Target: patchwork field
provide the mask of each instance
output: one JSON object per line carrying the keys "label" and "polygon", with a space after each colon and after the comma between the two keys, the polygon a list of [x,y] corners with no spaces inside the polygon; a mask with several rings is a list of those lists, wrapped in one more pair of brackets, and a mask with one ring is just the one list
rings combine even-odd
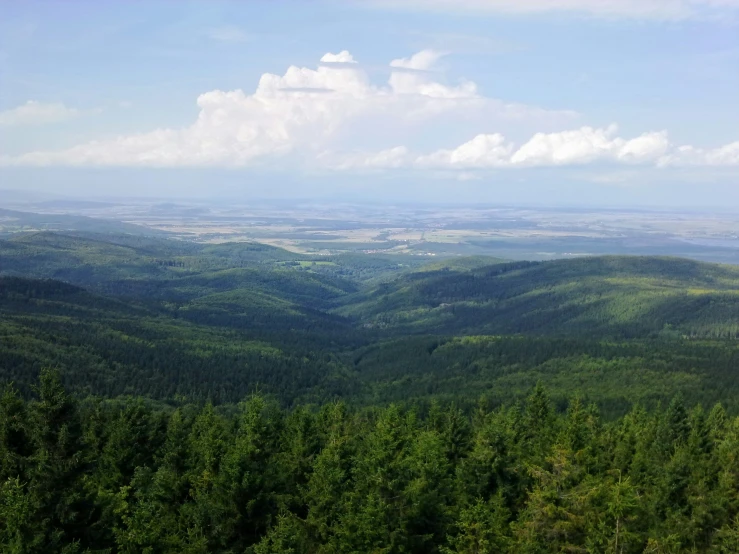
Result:
{"label": "patchwork field", "polygon": [[739,216],[731,212],[693,213],[687,211],[542,208],[525,208],[493,206],[462,206],[406,205],[384,206],[296,202],[271,202],[229,203],[128,201],[100,203],[80,202],[9,203],[13,210],[0,213],[0,233],[40,230],[100,230],[159,234],[209,244],[245,241],[256,241],[296,253],[326,256],[345,253],[440,257],[484,255],[517,260],[542,260],[606,254],[637,255],[665,255],[728,263],[739,263]]}

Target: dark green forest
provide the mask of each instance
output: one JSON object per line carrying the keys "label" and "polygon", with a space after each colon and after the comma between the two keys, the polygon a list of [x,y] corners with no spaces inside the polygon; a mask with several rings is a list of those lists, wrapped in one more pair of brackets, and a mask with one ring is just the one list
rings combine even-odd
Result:
{"label": "dark green forest", "polygon": [[0,552],[130,553],[199,552],[248,553],[453,552],[739,553],[739,268],[674,258],[606,256],[542,262],[516,262],[480,257],[433,261],[418,256],[364,255],[309,256],[254,243],[205,244],[115,231],[22,232],[0,240],[0,380],[4,389],[0,409]]}
{"label": "dark green forest", "polygon": [[543,387],[536,387],[525,402],[495,409],[482,402],[467,414],[453,404],[432,403],[425,408],[392,406],[357,409],[338,401],[313,409],[284,410],[275,402],[255,394],[237,405],[219,408],[210,403],[162,408],[139,399],[74,399],[64,391],[57,373],[44,370],[31,400],[26,401],[12,388],[6,388],[0,399],[0,544],[6,553],[342,553],[537,553],[560,552],[618,553],[737,552],[739,541],[739,418],[732,419],[721,405],[688,409],[679,397],[653,412],[637,406],[617,421],[604,422],[595,406],[574,397],[562,413],[556,410]]}

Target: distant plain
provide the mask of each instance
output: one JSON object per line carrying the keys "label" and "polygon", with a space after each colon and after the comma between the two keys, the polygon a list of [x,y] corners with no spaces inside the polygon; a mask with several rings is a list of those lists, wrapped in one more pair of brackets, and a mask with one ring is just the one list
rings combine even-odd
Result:
{"label": "distant plain", "polygon": [[[651,209],[555,208],[476,205],[384,205],[297,201],[159,201],[150,199],[93,201],[85,200],[6,200],[0,195],[0,233],[40,230],[65,230],[65,218],[80,216],[137,225],[150,232],[203,243],[250,241],[276,246],[296,253],[318,255],[357,253],[439,257],[483,255],[516,260],[542,260],[608,254],[631,255],[668,255],[722,263],[739,263],[739,214],[722,211],[702,212]],[[45,219],[22,216],[16,212],[44,213]],[[79,228],[79,221],[66,223],[67,228]]]}

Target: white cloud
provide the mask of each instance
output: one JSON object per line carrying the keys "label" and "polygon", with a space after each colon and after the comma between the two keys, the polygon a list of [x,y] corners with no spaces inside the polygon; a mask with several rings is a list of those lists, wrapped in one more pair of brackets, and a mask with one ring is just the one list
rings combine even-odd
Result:
{"label": "white cloud", "polygon": [[458,87],[450,87],[434,81],[434,74],[430,71],[444,54],[431,50],[423,50],[408,58],[403,58],[390,61],[391,73],[389,84],[395,94],[416,94],[429,97],[450,99],[459,98],[473,99],[478,97],[477,87],[474,82],[466,81],[462,82]]}
{"label": "white cloud", "polygon": [[648,132],[634,138],[627,139],[616,136],[617,127],[612,125],[604,129],[588,127],[554,133],[538,133],[520,147],[516,147],[501,135],[480,135],[452,150],[442,150],[430,155],[418,157],[415,163],[420,166],[442,168],[480,168],[566,166],[596,164],[652,165],[661,167],[694,165],[709,166],[722,166],[739,165],[739,141],[713,150],[705,150],[689,146],[673,146],[666,131]]}
{"label": "white cloud", "polygon": [[481,134],[452,150],[442,150],[417,158],[416,164],[422,167],[451,168],[483,168],[579,165],[599,162],[638,163],[657,162],[668,150],[670,146],[666,132],[646,133],[633,139],[628,140],[615,136],[618,128],[614,125],[604,129],[588,127],[554,133],[538,133],[518,148],[501,134]]}
{"label": "white cloud", "polygon": [[590,163],[601,161],[614,162],[639,163],[655,161],[666,153],[669,143],[665,132],[644,134],[634,139],[628,140],[615,136],[618,129],[613,125],[606,129],[595,129],[591,127],[585,127],[576,130],[545,134],[540,132],[516,151],[509,161],[514,165],[538,166],[545,165],[572,165]]}
{"label": "white cloud", "polygon": [[396,68],[401,68],[426,71],[424,70],[430,70],[444,54],[443,52],[439,52],[427,49],[417,53],[408,58],[402,58],[393,60],[390,62],[390,66]]}
{"label": "white cloud", "polygon": [[[482,95],[473,81],[447,85],[436,65],[443,53],[428,49],[390,62],[390,76],[387,84],[376,85],[348,51],[324,54],[317,68],[290,66],[283,75],[263,74],[254,92],[213,90],[197,97],[198,117],[193,123],[180,129],[165,128],[108,140],[93,141],[58,151],[41,151],[0,158],[0,165],[142,166],[163,167],[192,166],[242,167],[271,164],[298,169],[321,168],[340,170],[416,169],[466,172],[502,168],[608,165],[666,167],[739,165],[739,141],[716,149],[672,145],[665,131],[649,132],[630,138],[621,137],[615,124],[605,128],[583,127],[567,130],[576,114],[569,112],[554,112],[531,106],[508,103]],[[0,115],[0,123],[14,124],[60,120],[80,113],[58,104],[30,103]],[[451,149],[438,149],[438,145],[429,145],[429,134],[437,141],[452,133],[460,137],[460,121],[470,128],[472,139]],[[518,144],[505,136],[510,130],[517,136],[539,129],[552,129],[556,132],[535,132],[531,138]]]}
{"label": "white cloud", "polygon": [[352,56],[348,51],[344,50],[336,54],[331,53],[327,53],[321,58],[320,62],[327,64],[342,64],[346,63],[353,64],[357,63]]}
{"label": "white cloud", "polygon": [[502,14],[532,14],[545,12],[560,12],[580,14],[591,16],[642,19],[660,19],[675,20],[727,13],[739,10],[739,0],[405,0],[401,3],[390,0],[359,0],[363,3],[385,8],[413,10]]}
{"label": "white cloud", "polygon": [[684,146],[678,147],[660,160],[660,166],[715,166],[717,167],[739,165],[739,141],[714,149],[703,149],[692,146]]}
{"label": "white cloud", "polygon": [[452,150],[440,150],[431,154],[418,157],[415,163],[421,167],[450,168],[491,168],[509,165],[514,145],[507,143],[504,136],[500,134],[481,134]]}
{"label": "white cloud", "polygon": [[[589,127],[553,133],[538,133],[519,147],[509,141],[501,134],[479,134],[471,140],[453,149],[444,149],[423,155],[413,155],[406,148],[400,153],[397,148],[378,154],[353,155],[344,157],[342,161],[333,163],[332,167],[339,169],[377,167],[395,168],[407,167],[461,171],[506,168],[572,166],[598,164],[617,164],[629,166],[647,165],[655,167],[680,166],[728,166],[739,165],[739,141],[713,150],[705,150],[689,146],[672,146],[666,132],[648,132],[634,138],[627,139],[616,136],[617,127],[612,125],[603,129]],[[397,152],[395,157],[388,156],[387,152]]]}
{"label": "white cloud", "polygon": [[[457,86],[438,82],[439,74],[432,70],[441,53],[423,51],[409,58],[392,61],[389,84],[379,86],[372,83],[369,76],[347,51],[325,54],[316,69],[290,66],[283,75],[263,74],[252,95],[241,90],[227,91],[214,90],[200,95],[196,101],[200,112],[195,122],[181,129],[165,129],[83,144],[65,150],[34,152],[0,160],[5,164],[24,165],[217,166],[242,166],[268,163],[275,158],[291,155],[301,164],[315,163],[321,152],[347,148],[345,137],[369,134],[373,125],[377,134],[391,137],[415,125],[432,122],[443,116],[477,125],[482,121],[506,121],[519,126],[522,121],[569,120],[574,115],[570,112],[554,112],[518,104],[510,104],[480,95],[474,83],[463,82]],[[367,163],[378,165],[383,158]]]}
{"label": "white cloud", "polygon": [[12,109],[0,112],[0,126],[13,126],[40,125],[63,122],[74,118],[80,115],[80,111],[76,109],[70,108],[61,103],[45,103],[29,100],[24,104]]}

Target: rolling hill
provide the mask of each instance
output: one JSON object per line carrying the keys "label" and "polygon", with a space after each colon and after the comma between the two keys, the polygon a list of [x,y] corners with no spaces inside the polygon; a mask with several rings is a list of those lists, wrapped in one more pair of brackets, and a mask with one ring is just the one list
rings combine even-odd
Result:
{"label": "rolling hill", "polygon": [[4,209],[0,207],[0,232],[39,231],[74,231],[100,233],[125,233],[138,236],[154,236],[165,237],[169,234],[165,231],[113,220],[83,216],[62,214],[44,214]]}
{"label": "rolling hill", "polygon": [[734,369],[739,359],[739,268],[657,257],[596,257],[543,262],[507,262],[486,258],[453,258],[414,269],[388,257],[346,256],[313,258],[250,242],[210,245],[127,235],[43,232],[17,235],[0,243],[0,376],[27,388],[42,367],[57,367],[73,389],[108,396],[137,393],[168,402],[181,395],[229,403],[258,388],[288,403],[343,397],[357,403],[424,402],[437,397],[472,404],[480,394],[497,404],[523,397],[539,381],[548,386],[556,402],[576,391],[595,402],[609,415],[624,413],[633,402],[655,405],[680,391],[693,401],[723,401],[735,407],[739,385]]}
{"label": "rolling hill", "polygon": [[739,268],[674,258],[606,256],[543,262],[520,262],[494,265],[466,271],[444,270],[412,273],[347,298],[337,313],[353,318],[359,325],[383,329],[393,333],[500,334],[576,335],[639,338],[656,335],[736,338],[739,334]]}
{"label": "rolling hill", "polygon": [[[290,402],[298,396],[311,398],[311,389],[318,387],[326,394],[325,380],[333,380],[336,394],[340,393],[341,365],[323,342],[320,352],[304,336],[314,324],[327,331],[327,342],[342,324],[338,317],[301,313],[300,308],[270,299],[260,299],[261,316],[248,314],[255,309],[255,298],[251,296],[239,304],[232,299],[226,304],[229,320],[218,321],[217,301],[202,298],[198,317],[185,317],[180,313],[155,309],[136,303],[99,296],[73,285],[52,280],[0,277],[0,374],[4,381],[13,381],[25,391],[42,368],[51,367],[61,370],[67,384],[75,390],[110,397],[125,394],[140,394],[159,399],[172,399],[176,396],[219,402],[233,402],[256,390],[268,392]],[[275,341],[269,339],[279,327]],[[198,319],[209,320],[205,323],[192,322]],[[326,320],[318,326],[316,319]]]}

